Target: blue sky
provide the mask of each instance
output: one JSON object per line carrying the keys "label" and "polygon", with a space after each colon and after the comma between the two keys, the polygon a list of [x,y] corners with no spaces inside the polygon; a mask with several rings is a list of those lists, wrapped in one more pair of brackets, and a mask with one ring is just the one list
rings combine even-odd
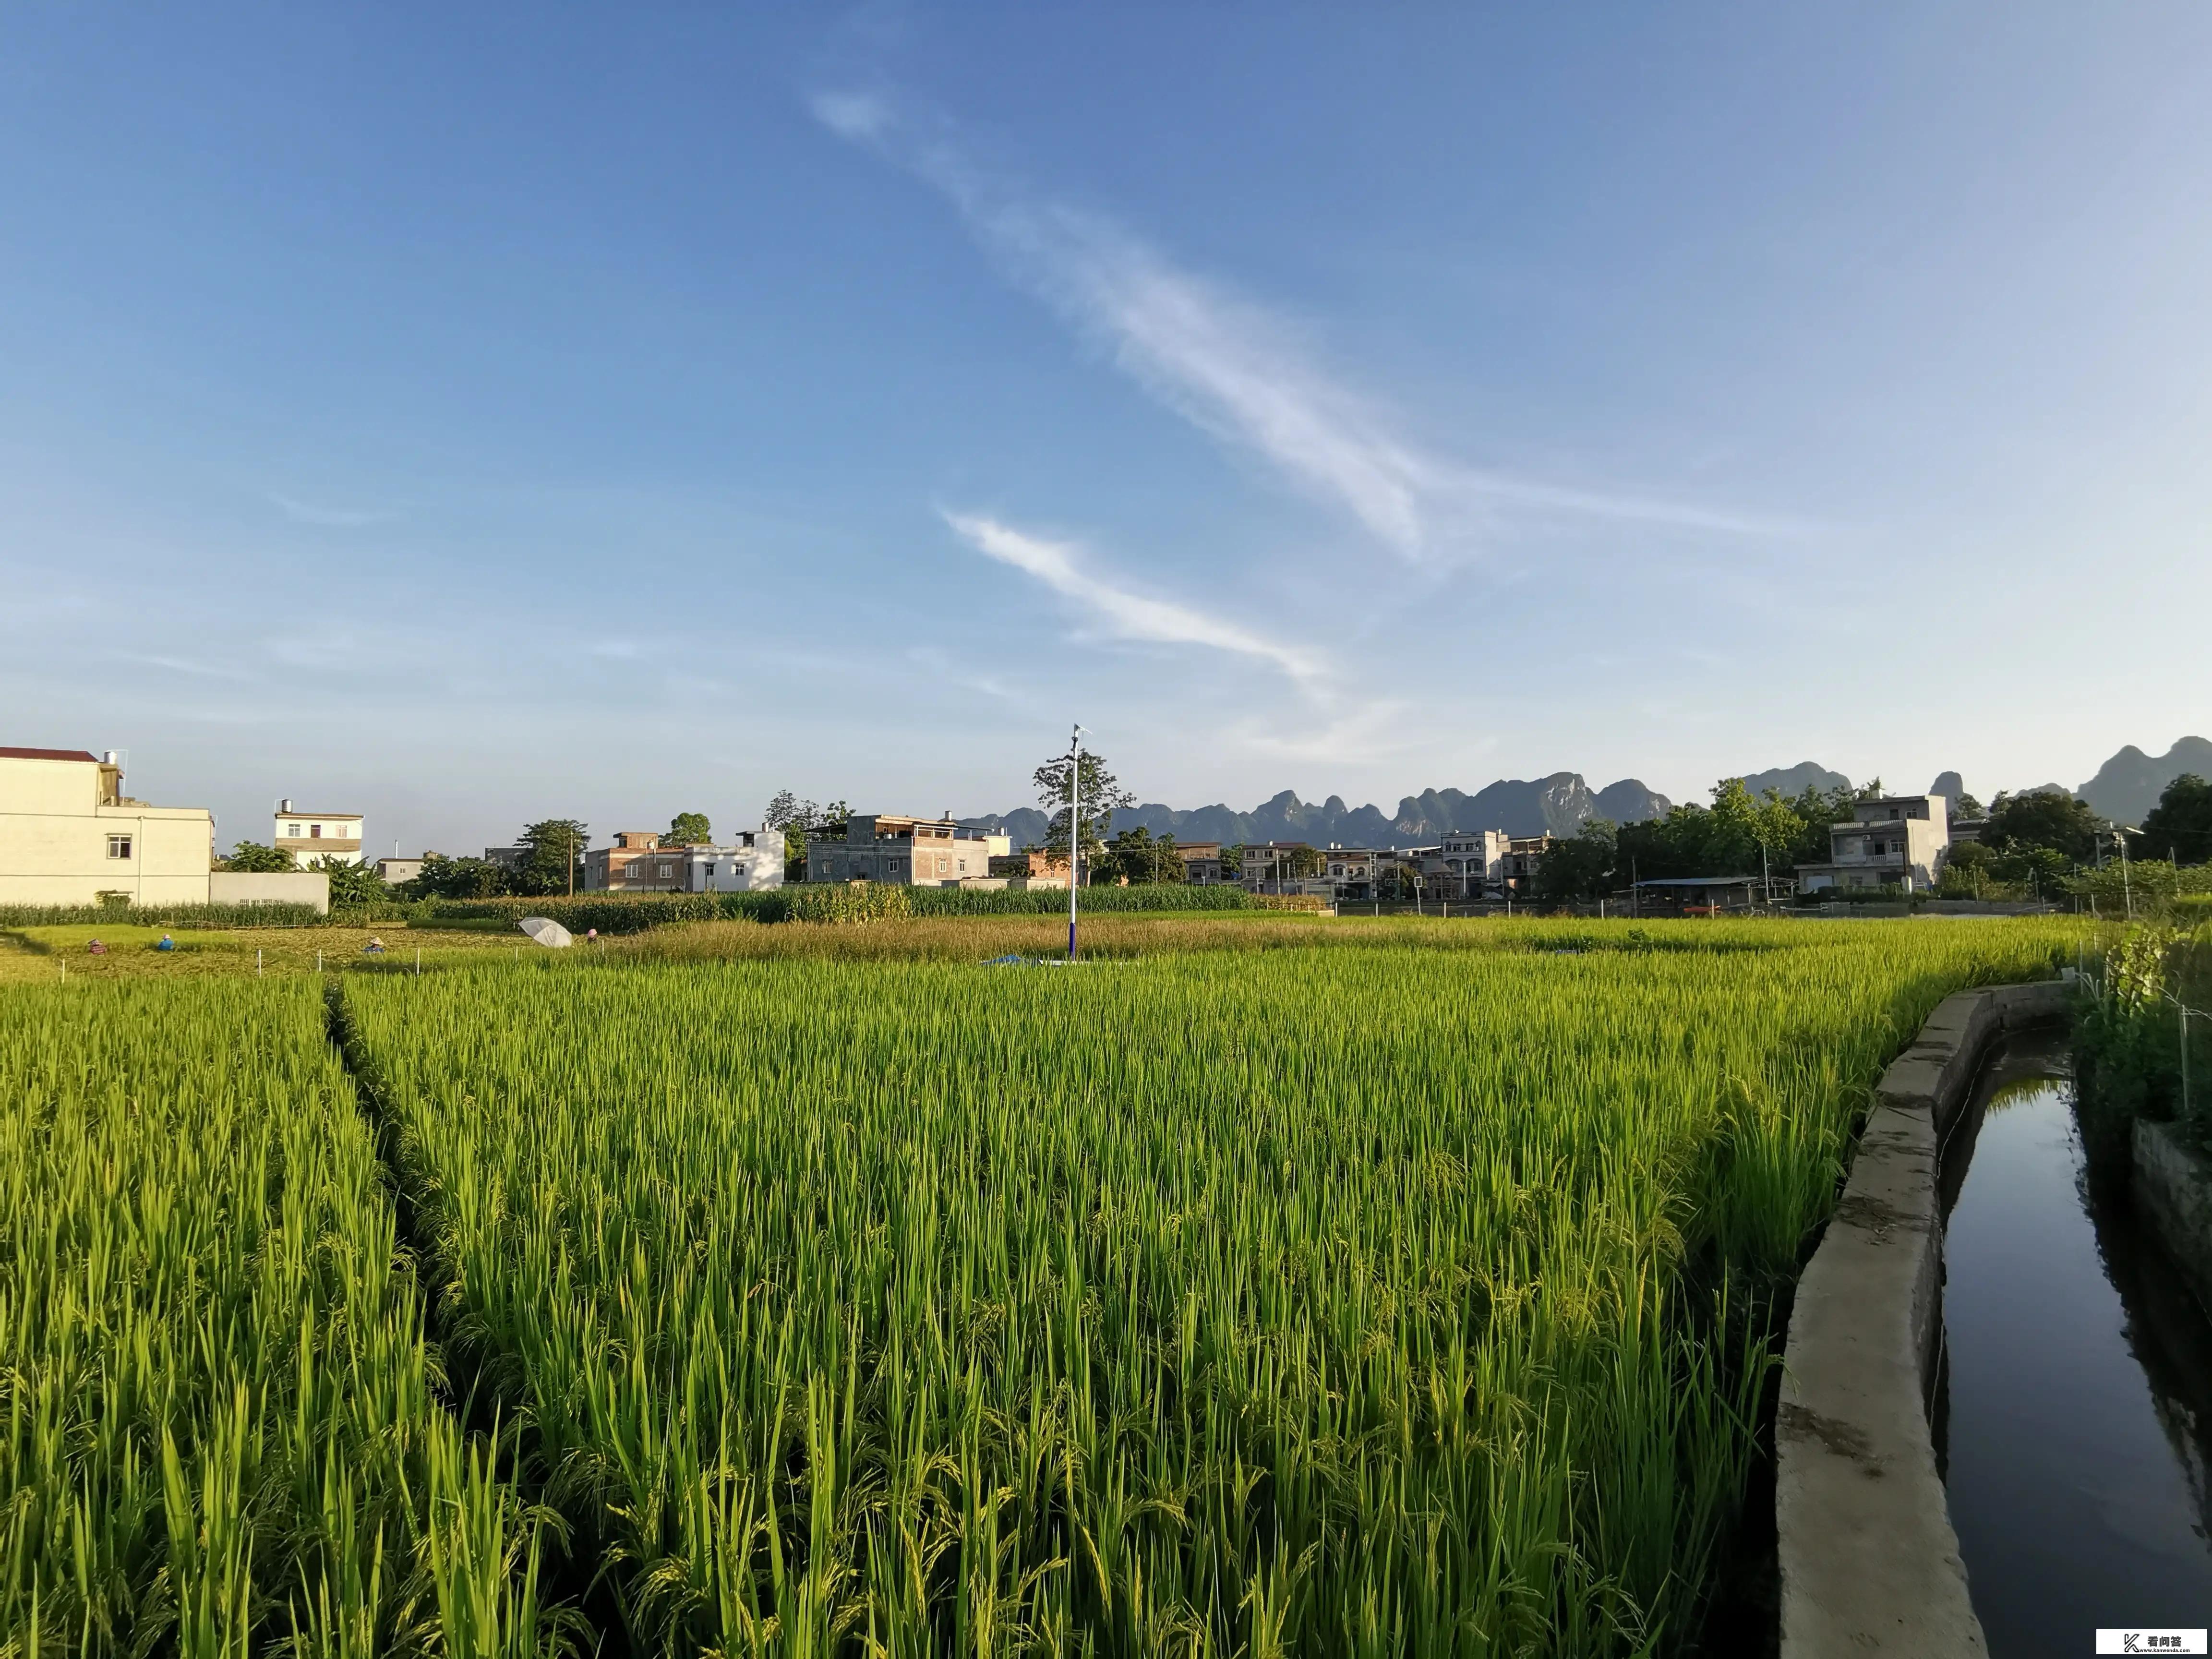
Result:
{"label": "blue sky", "polygon": [[0,742],[128,749],[134,793],[218,809],[223,837],[262,833],[274,798],[368,812],[374,846],[471,848],[557,811],[610,832],[698,806],[732,828],[781,787],[885,810],[1004,810],[1079,718],[1143,799],[1244,805],[1281,787],[1359,800],[1568,769],[1695,795],[1721,775],[1807,759],[1915,787],[1953,766],[1978,790],[2086,778],[2113,748],[2211,730],[2212,9],[2178,5],[1808,8],[205,8],[195,15],[88,3],[14,8],[0,47]]}

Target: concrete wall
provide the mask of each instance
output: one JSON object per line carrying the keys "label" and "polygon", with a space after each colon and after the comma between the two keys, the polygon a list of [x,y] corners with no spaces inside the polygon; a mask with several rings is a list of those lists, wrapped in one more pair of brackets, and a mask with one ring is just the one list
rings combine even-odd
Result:
{"label": "concrete wall", "polygon": [[2133,1127],[2132,1196],[2136,1211],[2147,1218],[2169,1254],[2176,1260],[2201,1305],[2212,1310],[2212,1165],[2201,1155],[2182,1144],[2171,1125],[2137,1120]]}
{"label": "concrete wall", "polygon": [[248,904],[273,903],[312,905],[319,913],[329,913],[329,875],[319,872],[215,872],[207,878],[207,902],[218,904]]}
{"label": "concrete wall", "polygon": [[[206,903],[214,840],[212,819],[203,809],[153,807],[128,802],[103,804],[98,763],[0,758],[0,902],[72,906],[94,904],[105,893],[122,893],[141,905]],[[112,849],[111,836],[128,837],[128,856],[117,856]]]}
{"label": "concrete wall", "polygon": [[1790,1321],[1776,1425],[1778,1547],[1781,1577],[1781,1650],[1784,1659],[1865,1659],[1869,1654],[1948,1659],[1986,1654],[1936,1462],[1927,1414],[1941,1328],[1942,1233],[1939,1152],[1971,1091],[1984,1050],[2004,1033],[2067,1018],[2071,1006],[2068,988],[2057,982],[1961,993],[1946,1000],[1881,1080],[1844,1194],[1798,1288]]}

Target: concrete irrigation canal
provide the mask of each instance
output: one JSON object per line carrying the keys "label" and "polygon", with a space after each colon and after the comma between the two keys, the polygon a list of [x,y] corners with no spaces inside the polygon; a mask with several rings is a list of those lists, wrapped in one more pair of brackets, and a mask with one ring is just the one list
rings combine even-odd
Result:
{"label": "concrete irrigation canal", "polygon": [[2167,1255],[2119,1194],[2090,1196],[2062,1040],[2053,1036],[2016,1039],[1991,1055],[1960,1131],[1972,1146],[1946,1231],[1944,1312],[1948,1382],[1936,1419],[1939,1453],[1946,1453],[1950,1513],[1989,1649],[1997,1658],[2089,1652],[2094,1630],[2128,1626],[2203,1627],[2212,1616],[2212,1548],[2206,1541],[2206,1450],[2212,1431],[2212,1331]]}
{"label": "concrete irrigation canal", "polygon": [[1797,1291],[1776,1425],[1778,1529],[1784,1659],[1882,1654],[2027,1659],[2094,1652],[2100,1630],[2200,1630],[2212,1622],[2212,1324],[2152,1220],[2170,1234],[2212,1180],[2193,1167],[2185,1191],[2159,1170],[2093,1186],[2086,1173],[2063,1029],[2070,996],[2057,984],[1963,993],[1945,1001],[1881,1083],[1843,1198]]}

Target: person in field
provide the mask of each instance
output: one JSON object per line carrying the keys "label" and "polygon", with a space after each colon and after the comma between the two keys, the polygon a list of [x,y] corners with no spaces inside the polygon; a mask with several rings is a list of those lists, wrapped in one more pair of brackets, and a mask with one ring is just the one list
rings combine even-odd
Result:
{"label": "person in field", "polygon": [[363,948],[365,953],[376,954],[385,953],[386,947],[379,937],[372,935]]}
{"label": "person in field", "polygon": [[108,953],[106,945],[99,939],[95,937],[89,941],[88,948],[89,955],[104,955]]}
{"label": "person in field", "polygon": [[158,951],[166,952],[173,952],[176,948],[173,938],[166,932],[153,948]]}

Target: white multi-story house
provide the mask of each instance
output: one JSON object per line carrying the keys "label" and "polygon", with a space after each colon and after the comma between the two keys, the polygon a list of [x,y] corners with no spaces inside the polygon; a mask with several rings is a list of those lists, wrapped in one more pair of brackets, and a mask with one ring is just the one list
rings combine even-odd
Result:
{"label": "white multi-story house", "polygon": [[1832,889],[1897,887],[1909,890],[1932,887],[1941,875],[1951,843],[1948,797],[1929,794],[1881,798],[1856,803],[1851,821],[1830,826],[1831,855],[1828,862],[1797,866],[1800,890],[1808,892]]}
{"label": "white multi-story house", "polygon": [[1337,900],[1365,902],[1376,898],[1376,881],[1380,867],[1386,856],[1375,849],[1351,848],[1333,845],[1326,849],[1323,874]]}
{"label": "white multi-story house", "polygon": [[1249,891],[1262,894],[1312,894],[1328,897],[1334,891],[1327,879],[1310,879],[1293,875],[1293,872],[1310,863],[1317,851],[1305,842],[1272,842],[1247,843],[1241,852],[1240,882]]}
{"label": "white multi-story house", "polygon": [[271,845],[277,850],[289,854],[296,866],[305,867],[326,856],[349,864],[363,863],[362,814],[343,812],[313,812],[296,811],[292,799],[283,799],[274,817]]}
{"label": "white multi-story house", "polygon": [[1502,830],[1447,833],[1435,849],[1422,849],[1417,854],[1425,895],[1441,898],[1479,901],[1505,886],[1511,841]]}
{"label": "white multi-story house", "polygon": [[785,879],[784,837],[782,830],[764,826],[757,830],[742,832],[726,846],[692,846],[675,850],[683,861],[684,890],[694,892],[757,891],[782,887]]}

